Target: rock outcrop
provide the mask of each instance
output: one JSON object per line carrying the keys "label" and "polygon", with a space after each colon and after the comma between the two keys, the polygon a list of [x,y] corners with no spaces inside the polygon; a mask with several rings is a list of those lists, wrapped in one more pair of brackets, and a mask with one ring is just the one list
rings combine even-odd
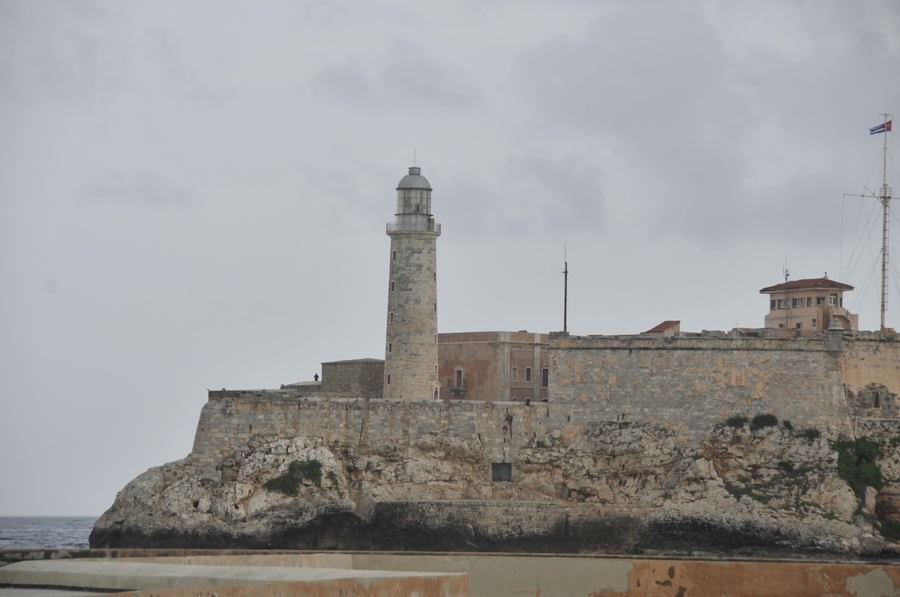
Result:
{"label": "rock outcrop", "polygon": [[[429,433],[406,441],[351,444],[314,437],[253,436],[244,451],[235,452],[217,479],[195,475],[194,456],[151,469],[127,485],[95,526],[90,539],[91,547],[218,547],[223,548],[509,550],[515,551],[785,554],[822,553],[863,556],[881,553],[886,543],[878,531],[874,510],[897,512],[898,501],[889,484],[881,493],[855,491],[838,474],[837,457],[827,438],[795,432],[782,426],[753,430],[720,425],[711,430],[700,446],[687,447],[670,427],[609,422],[569,427],[541,435],[519,448],[512,481],[490,481],[485,473],[492,461],[480,441]],[[263,487],[267,481],[287,473],[292,462],[320,462],[321,477],[312,474],[299,480],[296,496]],[[900,465],[888,438],[884,438],[882,465],[889,482],[896,480]]]}

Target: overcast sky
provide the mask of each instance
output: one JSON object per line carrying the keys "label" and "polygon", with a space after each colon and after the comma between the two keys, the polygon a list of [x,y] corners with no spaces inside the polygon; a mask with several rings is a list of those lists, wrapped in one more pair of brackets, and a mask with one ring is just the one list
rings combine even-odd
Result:
{"label": "overcast sky", "polygon": [[[323,361],[383,356],[389,243],[384,224],[393,218],[396,185],[415,158],[433,187],[433,211],[444,232],[438,241],[439,331],[496,330],[554,331],[562,328],[563,254],[569,248],[569,331],[578,334],[633,334],[675,318],[685,331],[762,326],[769,302],[758,289],[781,281],[785,259],[794,279],[824,275],[857,286],[845,299],[866,330],[878,328],[880,212],[876,201],[842,196],[880,186],[882,137],[867,134],[883,112],[900,112],[900,2],[741,2],[527,1],[389,2],[0,1],[0,515],[100,515],[126,483],[146,469],[188,455],[207,388],[268,388],[311,378]],[[900,285],[893,281],[888,325],[900,329]],[[888,181],[898,188],[900,159],[891,161]],[[900,219],[893,215],[894,246],[900,246]]]}

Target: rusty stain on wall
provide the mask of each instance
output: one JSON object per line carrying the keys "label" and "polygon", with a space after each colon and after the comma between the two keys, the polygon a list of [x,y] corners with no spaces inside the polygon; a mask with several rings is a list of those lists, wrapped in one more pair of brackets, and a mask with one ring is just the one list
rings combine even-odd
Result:
{"label": "rusty stain on wall", "polygon": [[827,595],[837,597],[876,597],[895,595],[900,587],[900,568],[893,566],[883,566],[837,563],[700,561],[635,560],[633,568],[629,575],[628,591],[615,593],[594,593],[596,597],[602,595],[612,597],[718,597],[725,594],[734,597],[759,597],[773,595],[789,595],[796,597]]}

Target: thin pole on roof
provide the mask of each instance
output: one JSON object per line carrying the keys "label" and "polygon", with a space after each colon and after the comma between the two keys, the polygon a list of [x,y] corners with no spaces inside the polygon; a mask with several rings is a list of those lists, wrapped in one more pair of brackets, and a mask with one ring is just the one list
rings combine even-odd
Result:
{"label": "thin pole on roof", "polygon": [[564,244],[564,310],[564,320],[563,333],[567,332],[567,283],[568,277],[567,254],[567,247],[565,242]]}
{"label": "thin pole on roof", "polygon": [[892,114],[883,113],[884,122],[882,126],[870,129],[870,134],[884,133],[883,148],[883,178],[881,188],[877,194],[864,187],[864,193],[859,195],[845,194],[844,197],[848,196],[877,199],[883,206],[883,221],[881,258],[882,264],[880,318],[880,331],[886,331],[886,312],[888,308],[888,302],[889,250],[890,213],[889,208],[891,198],[891,189],[886,183],[887,163],[887,135],[891,130]]}
{"label": "thin pole on roof", "polygon": [[788,292],[787,285],[789,277],[789,266],[786,259],[783,265],[783,271],[785,282],[785,296],[788,298],[785,298],[785,323],[784,327],[786,330],[790,328],[789,322],[790,318],[791,306],[791,302],[790,293]]}

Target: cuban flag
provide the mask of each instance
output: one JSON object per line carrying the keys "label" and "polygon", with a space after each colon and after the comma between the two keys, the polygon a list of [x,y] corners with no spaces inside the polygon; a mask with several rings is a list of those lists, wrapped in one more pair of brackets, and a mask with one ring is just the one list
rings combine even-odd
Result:
{"label": "cuban flag", "polygon": [[877,126],[870,128],[870,135],[886,132],[890,132],[892,129],[892,121],[888,121]]}

